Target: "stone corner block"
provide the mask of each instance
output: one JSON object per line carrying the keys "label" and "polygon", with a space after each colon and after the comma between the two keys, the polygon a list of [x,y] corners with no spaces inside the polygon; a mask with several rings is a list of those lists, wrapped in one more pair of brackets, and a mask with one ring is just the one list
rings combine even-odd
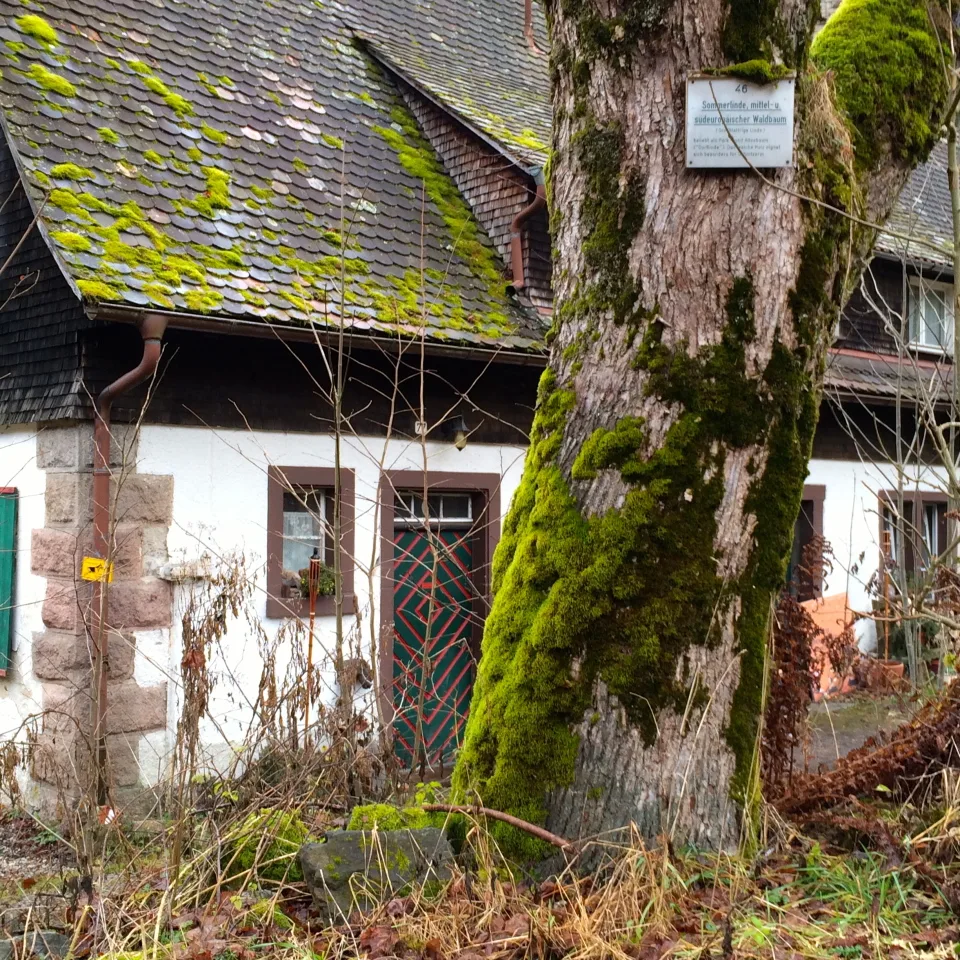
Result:
{"label": "stone corner block", "polygon": [[45,504],[46,523],[86,523],[92,519],[92,475],[73,473],[48,473],[46,477]]}
{"label": "stone corner block", "polygon": [[172,620],[172,605],[173,595],[171,585],[161,580],[147,579],[136,581],[115,581],[109,586],[108,603],[108,624],[114,629],[119,631],[163,627],[170,627]]}
{"label": "stone corner block", "polygon": [[[69,470],[79,468],[80,462],[81,436],[85,428],[81,423],[67,426],[48,427],[39,431],[37,437],[37,465],[40,469]],[[92,436],[92,430],[88,425],[86,428]]]}
{"label": "stone corner block", "polygon": [[167,705],[167,683],[148,686],[142,686],[134,681],[128,680],[109,685],[106,730],[107,734],[125,734],[162,728],[166,725]]}
{"label": "stone corner block", "polygon": [[116,522],[121,523],[133,522],[168,525],[172,522],[173,500],[173,477],[168,475],[129,474],[113,484],[112,497],[115,504]]}

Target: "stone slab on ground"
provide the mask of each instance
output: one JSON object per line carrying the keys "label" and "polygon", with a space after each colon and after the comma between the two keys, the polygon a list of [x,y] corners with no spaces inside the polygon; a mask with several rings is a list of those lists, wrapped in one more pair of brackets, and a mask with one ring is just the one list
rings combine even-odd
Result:
{"label": "stone slab on ground", "polygon": [[299,857],[305,880],[316,904],[331,920],[342,921],[349,917],[354,909],[366,910],[416,884],[449,879],[453,852],[441,830],[435,827],[391,831],[331,831],[325,835],[325,842],[307,844],[300,849]]}
{"label": "stone slab on ground", "polygon": [[67,956],[72,940],[71,934],[48,930],[34,930],[15,939],[0,939],[0,960],[18,960],[32,956],[46,960],[61,960]]}

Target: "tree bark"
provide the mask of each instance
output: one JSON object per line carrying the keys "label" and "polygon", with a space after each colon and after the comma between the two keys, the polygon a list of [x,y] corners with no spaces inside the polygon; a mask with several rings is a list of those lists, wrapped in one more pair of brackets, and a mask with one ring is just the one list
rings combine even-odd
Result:
{"label": "tree bark", "polygon": [[[925,156],[938,134],[945,86],[942,55],[950,22],[942,8],[908,0],[847,0],[807,54],[819,4],[798,0],[548,0],[554,82],[554,135],[550,201],[554,256],[555,324],[526,466],[494,562],[495,595],[455,786],[459,792],[574,839],[636,824],[643,833],[724,848],[736,844],[744,804],[750,801],[771,603],[781,588],[816,422],[826,353],[841,305],[858,278],[874,232],[828,207],[882,223],[911,168]],[[784,65],[797,73],[796,168],[771,171],[688,171],[685,166],[684,100],[687,75],[730,65],[740,77],[775,76]],[[532,852],[521,837],[504,835],[517,852]]]}

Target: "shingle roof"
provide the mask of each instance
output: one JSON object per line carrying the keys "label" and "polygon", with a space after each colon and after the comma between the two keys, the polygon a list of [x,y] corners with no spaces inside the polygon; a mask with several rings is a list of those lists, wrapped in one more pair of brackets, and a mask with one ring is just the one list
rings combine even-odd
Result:
{"label": "shingle roof", "polygon": [[827,395],[846,395],[869,396],[881,399],[894,400],[898,397],[905,400],[925,398],[940,401],[948,398],[952,389],[952,364],[923,359],[910,354],[900,358],[888,355],[847,350],[831,350],[828,355],[824,386]]}
{"label": "shingle roof", "polygon": [[546,162],[552,121],[547,32],[540,2],[532,2],[534,49],[524,35],[524,5],[522,0],[341,0],[343,13],[374,51],[403,75],[501,145],[507,153],[526,165],[541,166]]}
{"label": "shingle roof", "polygon": [[436,338],[527,349],[542,338],[542,324],[507,294],[500,260],[420,134],[392,82],[354,43],[350,26],[330,5],[284,0],[45,0],[41,17],[15,0],[0,0],[0,38],[7,46],[0,81],[0,109],[34,203],[43,206],[43,226],[69,278],[87,298],[224,316],[321,323],[341,313],[353,329],[419,334]]}
{"label": "shingle roof", "polygon": [[[897,203],[886,224],[888,230],[903,235],[897,238],[885,232],[879,235],[876,247],[878,251],[934,266],[952,266],[953,236],[951,207],[947,174],[947,148],[945,143],[939,143],[934,148],[928,160],[913,173],[901,193]],[[902,237],[914,238],[916,242],[910,242]]]}

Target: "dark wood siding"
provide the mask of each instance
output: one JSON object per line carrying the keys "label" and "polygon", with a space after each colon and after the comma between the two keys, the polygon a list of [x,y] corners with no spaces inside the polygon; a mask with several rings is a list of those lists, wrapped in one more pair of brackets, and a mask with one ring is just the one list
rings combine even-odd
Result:
{"label": "dark wood siding", "polygon": [[[154,423],[315,433],[331,431],[332,412],[322,393],[330,386],[319,347],[309,344],[290,345],[268,339],[168,330],[155,392],[145,420]],[[531,422],[540,368],[427,356],[424,362],[426,421],[433,427],[446,416],[463,415],[471,431],[470,442],[526,444]],[[344,407],[356,434],[383,435],[389,426],[391,397],[396,397],[392,429],[395,434],[413,436],[420,391],[419,350],[413,345],[402,359],[373,351],[355,350],[346,357],[347,393]],[[87,336],[84,352],[87,362],[85,383],[91,394],[136,364],[141,354],[141,341],[135,328],[113,324]],[[118,422],[136,418],[145,395],[144,387],[116,401],[113,415]],[[439,428],[429,438],[444,441]]]}
{"label": "dark wood siding", "polygon": [[[89,325],[82,308],[61,274],[38,229],[34,228],[0,280],[0,423],[28,423],[71,418],[81,415],[83,404],[78,392],[79,356],[79,330]],[[0,263],[5,263],[32,223],[33,216],[11,153],[5,142],[0,137],[0,202],[8,201],[0,217]],[[19,282],[23,294],[10,299]]]}
{"label": "dark wood siding", "polygon": [[[885,327],[885,317],[876,308],[886,306],[887,318],[903,317],[903,269],[901,263],[875,258],[865,273],[860,287],[854,291],[843,313],[837,345],[853,349],[891,354],[897,352],[896,341]],[[865,286],[867,295],[862,291]]]}

